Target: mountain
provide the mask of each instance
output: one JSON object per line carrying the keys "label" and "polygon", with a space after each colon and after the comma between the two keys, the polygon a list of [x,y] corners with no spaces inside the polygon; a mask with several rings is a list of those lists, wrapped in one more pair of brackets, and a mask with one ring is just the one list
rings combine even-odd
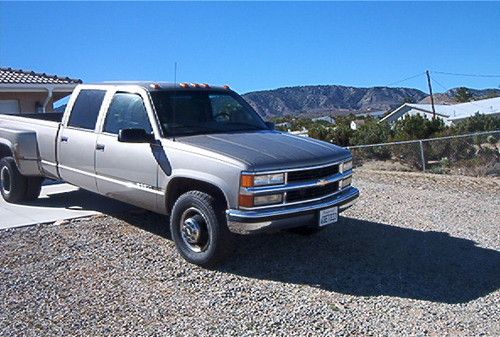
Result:
{"label": "mountain", "polygon": [[262,91],[251,92],[243,95],[246,101],[264,117],[272,117],[288,115],[318,116],[325,115],[338,115],[359,112],[386,110],[396,107],[407,101],[418,102],[428,95],[418,89],[404,88],[378,87],[364,88],[334,85],[318,85],[316,86],[308,86],[288,87]]}
{"label": "mountain", "polygon": [[[458,88],[453,88],[443,93],[438,93],[433,95],[435,105],[436,104],[456,104],[457,102],[455,98]],[[467,88],[474,100],[478,100],[487,98],[496,97],[500,96],[500,89],[477,89]],[[431,104],[430,95],[418,102],[425,104]]]}

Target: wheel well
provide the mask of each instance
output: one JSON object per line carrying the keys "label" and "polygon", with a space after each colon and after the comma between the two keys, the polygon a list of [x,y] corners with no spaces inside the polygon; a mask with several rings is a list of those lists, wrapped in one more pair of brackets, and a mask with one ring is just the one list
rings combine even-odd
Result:
{"label": "wheel well", "polygon": [[12,156],[12,152],[10,148],[6,145],[4,144],[0,144],[0,159],[5,157]]}
{"label": "wheel well", "polygon": [[188,178],[174,178],[169,183],[167,189],[167,193],[166,204],[168,213],[170,213],[173,206],[178,197],[183,194],[189,191],[196,190],[204,192],[214,197],[222,208],[223,206],[225,210],[228,206],[228,203],[224,194],[220,188],[212,184],[206,182]]}

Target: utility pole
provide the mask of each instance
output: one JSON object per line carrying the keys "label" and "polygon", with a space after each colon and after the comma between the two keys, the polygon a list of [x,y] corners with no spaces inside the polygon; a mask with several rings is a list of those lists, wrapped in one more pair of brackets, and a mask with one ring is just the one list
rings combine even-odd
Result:
{"label": "utility pole", "polygon": [[433,94],[432,89],[430,75],[430,73],[427,69],[426,72],[427,78],[429,90],[431,103],[433,115],[433,119],[437,118],[436,117],[436,113],[435,110]]}

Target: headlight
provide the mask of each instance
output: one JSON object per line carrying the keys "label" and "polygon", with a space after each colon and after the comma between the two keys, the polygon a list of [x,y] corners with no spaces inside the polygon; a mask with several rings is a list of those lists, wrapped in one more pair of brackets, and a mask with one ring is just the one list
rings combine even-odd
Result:
{"label": "headlight", "polygon": [[283,195],[281,194],[274,194],[270,195],[256,196],[254,198],[254,206],[259,206],[275,204],[282,203],[283,199]]}
{"label": "headlight", "polygon": [[270,205],[279,204],[283,202],[283,194],[260,195],[259,196],[240,194],[239,199],[239,206],[248,208],[252,207]]}
{"label": "headlight", "polygon": [[344,188],[351,185],[352,181],[352,176],[349,176],[349,177],[341,181],[341,188]]}
{"label": "headlight", "polygon": [[241,178],[241,183],[242,187],[267,186],[265,185],[278,185],[284,183],[284,173],[277,174],[255,175],[247,175],[243,174]]}
{"label": "headlight", "polygon": [[350,161],[347,161],[343,163],[342,164],[342,172],[345,172],[352,169],[353,168],[353,164],[352,160],[348,160]]}

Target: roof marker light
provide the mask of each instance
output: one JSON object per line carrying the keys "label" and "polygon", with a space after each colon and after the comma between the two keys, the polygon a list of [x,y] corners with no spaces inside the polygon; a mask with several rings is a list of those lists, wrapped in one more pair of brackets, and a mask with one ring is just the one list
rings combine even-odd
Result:
{"label": "roof marker light", "polygon": [[150,83],[150,87],[153,89],[159,89],[161,88],[160,84],[156,83],[152,83],[151,85]]}
{"label": "roof marker light", "polygon": [[188,88],[189,86],[189,84],[185,83],[180,83],[180,86],[183,88]]}
{"label": "roof marker light", "polygon": [[207,83],[203,83],[202,86],[205,88],[210,88],[210,87]]}
{"label": "roof marker light", "polygon": [[191,83],[192,86],[196,88],[200,88],[200,84],[196,83]]}
{"label": "roof marker light", "polygon": [[231,88],[227,85],[224,85],[223,88],[228,90]]}

